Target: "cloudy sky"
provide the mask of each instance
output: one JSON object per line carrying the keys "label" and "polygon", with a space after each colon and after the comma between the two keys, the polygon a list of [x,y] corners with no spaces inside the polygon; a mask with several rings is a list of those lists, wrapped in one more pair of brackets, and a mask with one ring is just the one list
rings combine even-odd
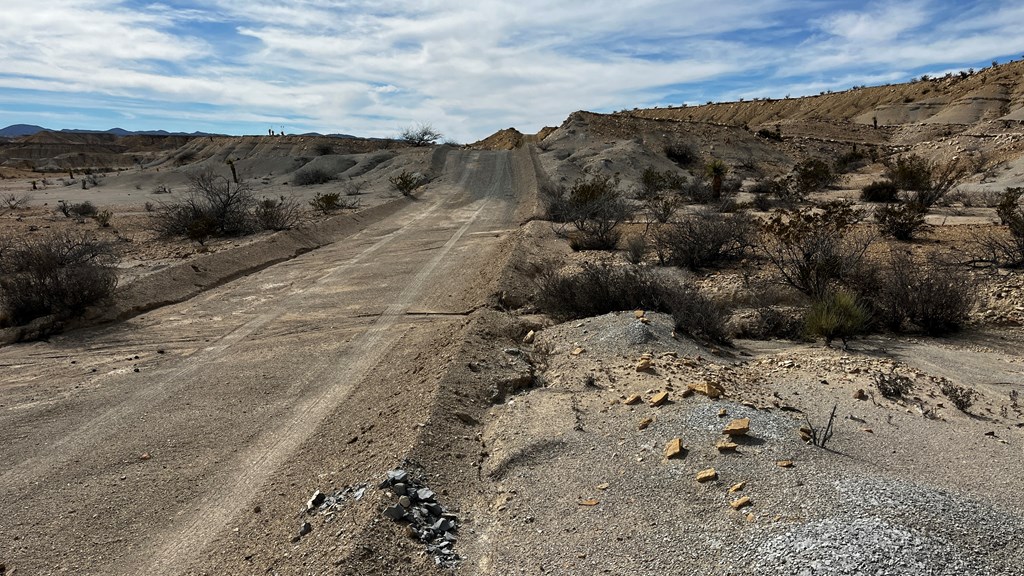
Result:
{"label": "cloudy sky", "polygon": [[624,108],[815,93],[858,85],[903,81],[923,73],[936,74],[1020,58],[1024,52],[1024,0],[884,0],[875,2],[814,0],[562,0],[162,0],[4,0],[0,14],[0,125],[30,123],[53,127],[151,129],[259,134],[274,130],[389,136],[414,123],[429,123],[455,141],[473,141],[510,125],[531,133],[545,125],[558,125],[570,112],[581,109],[606,112]]}

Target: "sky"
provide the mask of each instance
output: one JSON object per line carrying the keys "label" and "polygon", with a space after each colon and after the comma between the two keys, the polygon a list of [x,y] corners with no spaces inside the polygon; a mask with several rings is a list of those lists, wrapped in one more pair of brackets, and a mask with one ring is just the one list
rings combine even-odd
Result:
{"label": "sky", "polygon": [[813,94],[860,85],[876,85],[1019,59],[1024,55],[1024,0],[881,0],[876,2],[817,0],[560,0],[2,0],[0,11],[0,126],[22,122],[56,128],[200,131],[233,134],[266,134],[269,129],[291,133],[315,132],[391,138],[410,125],[428,124],[455,142],[472,142],[509,126],[528,133],[559,124],[574,110],[610,112],[620,109]]}

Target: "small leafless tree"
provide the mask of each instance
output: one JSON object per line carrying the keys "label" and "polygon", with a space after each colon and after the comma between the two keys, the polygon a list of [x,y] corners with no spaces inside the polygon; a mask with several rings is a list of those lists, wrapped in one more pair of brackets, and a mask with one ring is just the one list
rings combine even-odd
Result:
{"label": "small leafless tree", "polygon": [[429,124],[416,124],[416,125],[405,128],[400,132],[399,138],[403,141],[414,146],[425,146],[433,144],[444,136]]}

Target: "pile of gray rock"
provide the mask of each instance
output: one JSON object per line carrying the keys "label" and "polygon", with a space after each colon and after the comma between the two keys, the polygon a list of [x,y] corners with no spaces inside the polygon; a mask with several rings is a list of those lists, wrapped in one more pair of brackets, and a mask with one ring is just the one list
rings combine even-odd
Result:
{"label": "pile of gray rock", "polygon": [[437,502],[437,495],[427,487],[413,479],[405,470],[396,469],[388,472],[384,481],[380,484],[380,488],[387,491],[397,502],[384,510],[384,516],[396,522],[407,522],[409,535],[416,538],[425,544],[427,552],[431,554],[438,565],[450,569],[457,565],[459,557],[454,550],[457,539],[458,521],[456,517]]}

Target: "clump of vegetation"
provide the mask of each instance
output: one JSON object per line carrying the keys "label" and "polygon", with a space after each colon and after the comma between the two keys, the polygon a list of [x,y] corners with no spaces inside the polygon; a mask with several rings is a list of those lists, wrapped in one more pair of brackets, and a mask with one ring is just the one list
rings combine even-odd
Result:
{"label": "clump of vegetation", "polygon": [[973,404],[975,398],[978,394],[976,390],[956,385],[948,381],[943,381],[940,387],[940,391],[946,396],[957,409],[966,413]]}
{"label": "clump of vegetation", "polygon": [[309,167],[295,172],[292,182],[294,186],[304,186],[325,184],[333,180],[334,175],[327,170],[321,167]]}
{"label": "clump of vegetation", "polygon": [[794,165],[792,184],[795,193],[802,198],[813,192],[832,186],[838,181],[839,175],[833,171],[830,165],[823,160],[811,158]]}
{"label": "clump of vegetation", "polygon": [[765,225],[764,239],[759,248],[777,273],[782,282],[815,300],[824,297],[832,288],[849,280],[862,266],[867,252],[874,240],[874,235],[853,233],[852,226],[861,220],[863,215],[848,202],[830,202],[817,209],[807,208],[796,211],[784,211],[774,214]]}
{"label": "clump of vegetation", "polygon": [[108,208],[103,210],[99,211],[95,214],[94,218],[100,226],[105,228],[110,226],[113,213]]}
{"label": "clump of vegetation", "polygon": [[179,201],[161,205],[156,216],[156,229],[164,236],[185,236],[202,244],[210,237],[220,237],[244,235],[257,231],[257,224],[253,216],[253,210],[256,203],[251,187],[246,183],[235,184],[229,179],[218,175],[211,169],[190,173],[188,195]]}
{"label": "clump of vegetation", "polygon": [[874,214],[880,230],[883,235],[902,241],[910,241],[925,225],[925,216],[927,212],[927,208],[920,204],[912,202],[897,204],[886,204],[876,208]]}
{"label": "clump of vegetation", "polygon": [[866,165],[869,159],[869,155],[858,149],[855,144],[851,150],[842,154],[836,158],[835,165],[836,172],[843,173],[858,169]]}
{"label": "clump of vegetation", "polygon": [[0,240],[0,325],[23,325],[34,319],[52,315],[61,318],[80,316],[88,307],[102,302],[110,297],[116,285],[116,255],[111,245],[86,233],[62,232],[46,236]]}
{"label": "clump of vegetation", "polygon": [[783,139],[780,128],[777,125],[776,130],[770,130],[766,128],[762,128],[757,131],[756,134],[759,137],[767,140],[778,141],[782,141]]}
{"label": "clump of vegetation", "polygon": [[316,145],[315,150],[316,154],[320,156],[332,155],[335,151],[333,145],[329,143],[320,143]]}
{"label": "clump of vegetation", "polygon": [[635,266],[617,266],[584,262],[578,271],[559,271],[550,266],[543,269],[535,279],[538,288],[536,302],[540,309],[560,320],[566,320],[589,317],[616,311],[639,309],[667,312],[671,312],[670,301],[672,288],[667,282],[652,274],[647,269]]}
{"label": "clump of vegetation", "polygon": [[1024,187],[1006,188],[996,206],[997,213],[1004,228],[976,234],[973,241],[977,261],[1010,268],[1024,267],[1024,208],[1021,204],[1021,199],[1024,194]]}
{"label": "clump of vegetation", "polygon": [[888,372],[877,372],[872,377],[875,385],[883,396],[890,399],[899,399],[909,394],[913,387],[913,381],[908,377],[899,374],[893,369]]}
{"label": "clump of vegetation", "polygon": [[726,324],[727,313],[723,306],[699,291],[696,287],[688,284],[683,284],[675,289],[671,294],[669,302],[674,322],[674,328],[677,333],[685,334],[697,339],[720,343],[728,343],[730,339]]}
{"label": "clump of vegetation", "polygon": [[624,243],[624,247],[626,260],[632,264],[637,265],[642,262],[647,250],[647,242],[643,235],[635,234],[627,238]]}
{"label": "clump of vegetation", "polygon": [[727,165],[719,159],[714,159],[705,164],[705,174],[710,182],[712,194],[712,199],[716,200],[721,198],[724,183],[724,179],[729,170]]}
{"label": "clump of vegetation", "polygon": [[571,223],[580,234],[571,239],[572,248],[579,250],[604,250],[616,248],[620,237],[619,227],[630,215],[632,211],[619,188],[619,179],[609,176],[598,175],[587,178],[579,178],[570,186],[546,187],[542,192],[547,202],[549,219],[555,222]]}
{"label": "clump of vegetation", "polygon": [[10,210],[19,210],[25,208],[31,200],[32,196],[31,193],[18,194],[13,192],[1,195],[0,198],[0,203]]}
{"label": "clump of vegetation", "polygon": [[296,199],[281,196],[277,199],[263,198],[256,202],[253,214],[258,228],[262,230],[270,230],[277,231],[291,229],[298,225],[302,217],[301,207]]}
{"label": "clump of vegetation", "polygon": [[646,199],[668,190],[677,190],[681,188],[684,182],[682,178],[675,172],[668,170],[662,172],[649,167],[641,174],[640,185],[640,189],[637,196],[641,199]]}
{"label": "clump of vegetation", "polygon": [[337,192],[323,193],[317,192],[309,203],[312,209],[325,215],[343,209],[352,209],[358,207],[359,201],[358,199],[347,200],[342,198],[341,194]]}
{"label": "clump of vegetation", "polygon": [[655,235],[659,256],[662,263],[684,267],[693,270],[717,266],[723,263],[737,259],[742,256],[745,250],[752,246],[757,234],[757,229],[752,218],[745,214],[717,214],[707,211],[701,211],[682,218],[678,221],[659,228]]}
{"label": "clump of vegetation", "polygon": [[863,188],[860,195],[861,200],[868,202],[894,202],[898,201],[898,188],[891,180],[882,180],[870,183]]}
{"label": "clump of vegetation", "polygon": [[860,303],[855,295],[848,291],[840,289],[829,292],[814,300],[805,318],[806,330],[809,335],[824,338],[827,345],[831,345],[834,339],[839,338],[846,349],[849,338],[866,333],[869,325],[869,314],[866,308]]}
{"label": "clump of vegetation", "polygon": [[695,148],[687,144],[678,142],[665,145],[663,150],[667,158],[682,167],[686,167],[695,163],[699,158],[699,154]]}
{"label": "clump of vegetation", "polygon": [[431,145],[444,136],[429,124],[419,124],[403,129],[398,138],[410,145],[419,147]]}
{"label": "clump of vegetation", "polygon": [[400,174],[389,177],[389,182],[393,188],[404,196],[409,197],[420,186],[425,182],[425,178],[421,175],[417,173],[412,173],[404,169]]}

